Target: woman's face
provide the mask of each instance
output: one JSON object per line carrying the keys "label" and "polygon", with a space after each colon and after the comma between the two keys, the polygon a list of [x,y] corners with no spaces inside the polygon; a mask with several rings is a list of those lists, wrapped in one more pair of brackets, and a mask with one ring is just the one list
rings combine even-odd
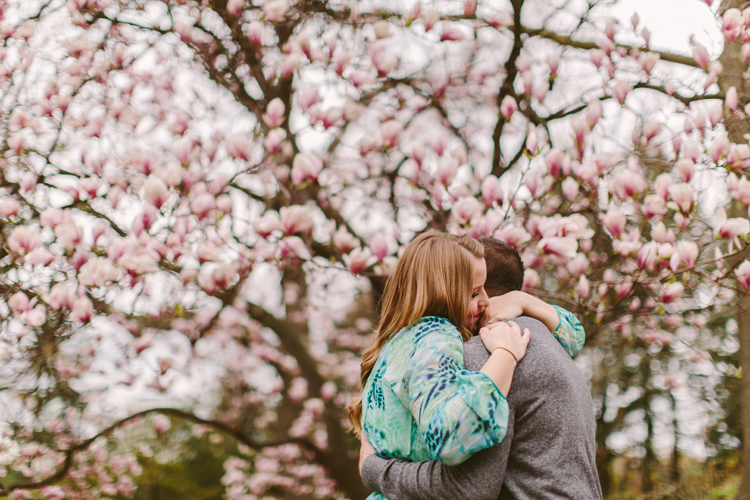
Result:
{"label": "woman's face", "polygon": [[475,259],[475,267],[471,301],[469,306],[469,310],[466,321],[466,328],[472,331],[476,331],[480,320],[486,308],[489,304],[489,298],[484,288],[487,272],[485,258]]}

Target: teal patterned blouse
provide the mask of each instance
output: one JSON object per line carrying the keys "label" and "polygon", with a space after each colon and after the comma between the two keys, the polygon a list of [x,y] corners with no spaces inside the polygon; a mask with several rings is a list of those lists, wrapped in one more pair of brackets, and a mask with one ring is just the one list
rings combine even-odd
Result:
{"label": "teal patterned blouse", "polygon": [[[439,460],[448,465],[459,464],[476,452],[499,443],[505,436],[508,418],[508,407],[506,399],[489,376],[481,372],[465,370],[463,363],[463,341],[458,329],[445,318],[431,316],[423,318],[413,325],[403,329],[386,342],[363,390],[362,427],[366,437],[380,457],[419,461]],[[581,325],[572,313],[557,307],[560,324],[553,334],[572,357],[584,346],[585,334]],[[382,500],[387,498],[379,493],[372,493],[367,500]]]}

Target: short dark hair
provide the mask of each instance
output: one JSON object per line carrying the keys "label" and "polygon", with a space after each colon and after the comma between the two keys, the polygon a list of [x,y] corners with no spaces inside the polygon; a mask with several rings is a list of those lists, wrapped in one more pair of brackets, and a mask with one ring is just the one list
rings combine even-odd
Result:
{"label": "short dark hair", "polygon": [[487,268],[487,278],[485,284],[485,289],[489,297],[502,295],[511,291],[521,290],[523,286],[524,276],[524,266],[518,251],[505,242],[497,239],[489,238],[480,238],[479,241],[485,247],[485,257]]}

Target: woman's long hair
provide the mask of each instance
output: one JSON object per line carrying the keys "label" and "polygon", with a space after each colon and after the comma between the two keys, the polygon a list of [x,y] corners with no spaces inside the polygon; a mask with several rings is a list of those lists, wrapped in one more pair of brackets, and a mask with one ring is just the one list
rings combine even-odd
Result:
{"label": "woman's long hair", "polygon": [[[437,316],[445,318],[458,328],[465,341],[472,336],[464,325],[470,304],[474,273],[475,259],[483,258],[484,250],[482,244],[468,236],[460,236],[434,231],[428,231],[418,236],[407,246],[392,275],[387,281],[381,303],[380,318],[373,343],[363,352],[361,366],[361,385],[363,389],[386,341],[402,329],[414,324],[421,318],[427,316]],[[361,432],[362,398],[360,393],[348,404],[349,419],[357,433]]]}

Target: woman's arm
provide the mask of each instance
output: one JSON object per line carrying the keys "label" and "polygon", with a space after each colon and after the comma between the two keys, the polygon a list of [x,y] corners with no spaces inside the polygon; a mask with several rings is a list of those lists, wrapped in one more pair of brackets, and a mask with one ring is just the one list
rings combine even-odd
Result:
{"label": "woman's arm", "polygon": [[500,442],[506,434],[508,411],[507,401],[492,379],[485,373],[464,370],[462,339],[457,329],[445,320],[436,320],[418,324],[414,328],[424,328],[415,335],[416,343],[406,364],[401,386],[408,397],[408,404],[420,435],[426,444],[431,459],[438,459],[447,464],[452,465],[460,463],[477,451],[490,447]]}
{"label": "woman's arm", "polygon": [[490,298],[490,304],[487,309],[486,315],[489,323],[510,319],[522,315],[530,316],[542,322],[553,334],[561,345],[572,358],[579,353],[585,342],[585,332],[581,324],[573,314],[565,309],[547,303],[529,294],[519,291],[513,291],[503,295]]}

